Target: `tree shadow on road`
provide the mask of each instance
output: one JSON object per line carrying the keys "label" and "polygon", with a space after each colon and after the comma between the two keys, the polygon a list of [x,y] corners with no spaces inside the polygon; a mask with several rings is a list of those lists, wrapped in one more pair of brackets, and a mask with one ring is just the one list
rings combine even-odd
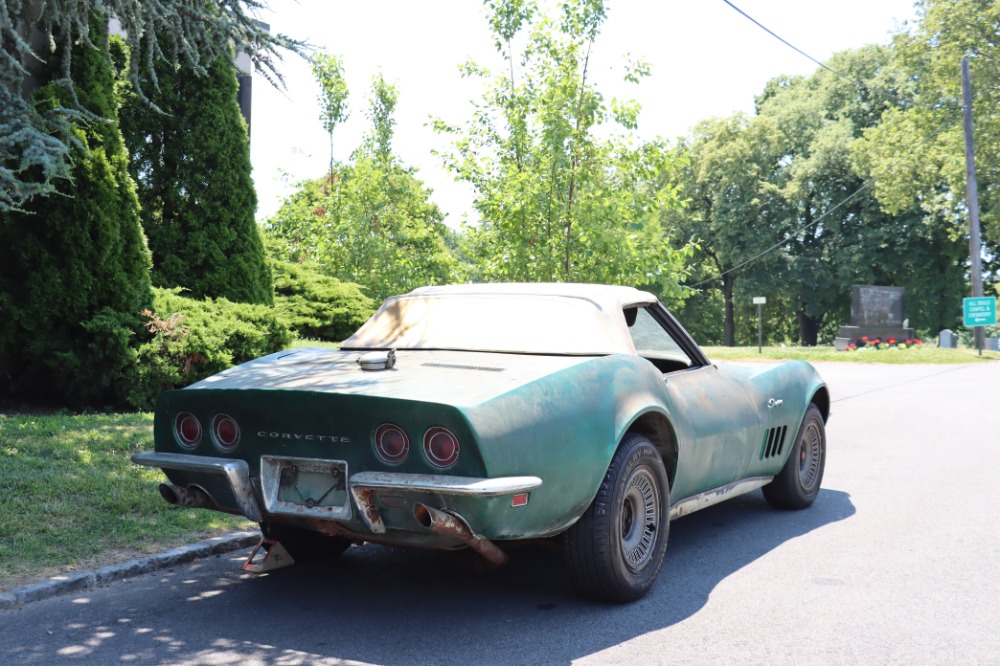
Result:
{"label": "tree shadow on road", "polygon": [[[63,637],[54,636],[44,645],[21,645],[15,654],[45,663],[58,663],[60,655],[70,657],[74,646],[94,645],[94,636],[108,634],[108,624],[117,630],[84,652],[99,663],[104,656],[146,663],[215,663],[220,659],[252,664],[337,664],[349,661],[384,664],[497,664],[566,663],[682,621],[700,611],[721,581],[789,541],[855,514],[848,493],[824,489],[813,508],[794,512],[772,510],[756,492],[695,513],[672,523],[667,557],[661,576],[647,597],[630,605],[599,604],[580,599],[573,591],[559,550],[543,544],[513,549],[507,567],[485,571],[457,554],[367,545],[352,549],[334,562],[301,564],[264,575],[237,575],[238,559],[232,558],[229,571],[199,580],[199,564],[157,574],[156,589],[166,591],[170,603],[149,608],[141,598],[116,611],[121,616],[85,619]],[[141,625],[147,633],[120,643],[114,636]],[[765,595],[781,591],[760,590]]]}

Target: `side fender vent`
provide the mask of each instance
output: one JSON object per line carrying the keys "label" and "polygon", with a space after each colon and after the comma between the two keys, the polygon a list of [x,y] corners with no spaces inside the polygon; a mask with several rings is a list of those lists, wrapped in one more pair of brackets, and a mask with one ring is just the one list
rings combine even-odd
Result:
{"label": "side fender vent", "polygon": [[760,459],[763,460],[781,455],[785,441],[787,432],[787,426],[782,426],[769,429],[765,435],[762,442],[760,455]]}

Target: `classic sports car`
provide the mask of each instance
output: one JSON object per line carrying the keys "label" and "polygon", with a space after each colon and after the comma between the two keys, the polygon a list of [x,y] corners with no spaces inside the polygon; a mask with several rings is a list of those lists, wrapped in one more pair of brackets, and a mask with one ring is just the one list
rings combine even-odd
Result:
{"label": "classic sports car", "polygon": [[155,415],[155,451],[136,454],[135,463],[162,468],[169,480],[159,491],[168,502],[240,514],[260,524],[266,545],[294,558],[336,554],[361,541],[445,549],[472,548],[494,564],[505,561],[504,543],[560,536],[572,580],[584,595],[606,601],[634,601],[648,590],[662,567],[670,520],[759,487],[776,508],[807,508],[818,495],[825,462],[825,426],[831,401],[826,387],[812,366],[801,361],[728,367],[710,362],[674,317],[652,295],[632,288],[576,284],[486,284],[422,288],[390,299],[339,349],[306,348],[269,355],[160,396]]}

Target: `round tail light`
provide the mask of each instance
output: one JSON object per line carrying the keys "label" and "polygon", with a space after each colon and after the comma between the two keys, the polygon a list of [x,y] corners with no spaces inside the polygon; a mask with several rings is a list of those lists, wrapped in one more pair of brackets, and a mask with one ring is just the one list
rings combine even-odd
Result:
{"label": "round tail light", "polygon": [[190,450],[194,449],[200,444],[202,435],[202,427],[200,421],[192,414],[185,412],[181,412],[175,417],[174,426],[175,439],[182,448]]}
{"label": "round tail light", "polygon": [[214,417],[212,424],[212,433],[214,442],[219,449],[228,452],[234,450],[238,445],[240,441],[240,429],[236,421],[230,416],[223,414],[219,414]]}
{"label": "round tail light", "polygon": [[377,455],[383,462],[393,465],[401,463],[407,457],[409,450],[409,444],[408,437],[402,429],[392,424],[382,424],[376,430],[374,436],[374,449]]}
{"label": "round tail light", "polygon": [[453,433],[444,428],[436,427],[430,429],[424,434],[423,449],[426,457],[431,464],[440,468],[445,468],[453,466],[459,457],[460,449],[459,442]]}

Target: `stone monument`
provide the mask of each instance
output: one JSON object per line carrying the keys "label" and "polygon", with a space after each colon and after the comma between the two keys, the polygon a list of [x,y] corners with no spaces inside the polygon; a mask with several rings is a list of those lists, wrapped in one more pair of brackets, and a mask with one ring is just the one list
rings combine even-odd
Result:
{"label": "stone monument", "polygon": [[845,350],[849,344],[856,344],[864,337],[871,339],[877,338],[883,341],[893,338],[901,342],[915,337],[915,330],[906,326],[907,322],[904,318],[905,288],[899,287],[856,285],[852,287],[851,325],[839,327],[839,334],[834,347],[839,350]]}

